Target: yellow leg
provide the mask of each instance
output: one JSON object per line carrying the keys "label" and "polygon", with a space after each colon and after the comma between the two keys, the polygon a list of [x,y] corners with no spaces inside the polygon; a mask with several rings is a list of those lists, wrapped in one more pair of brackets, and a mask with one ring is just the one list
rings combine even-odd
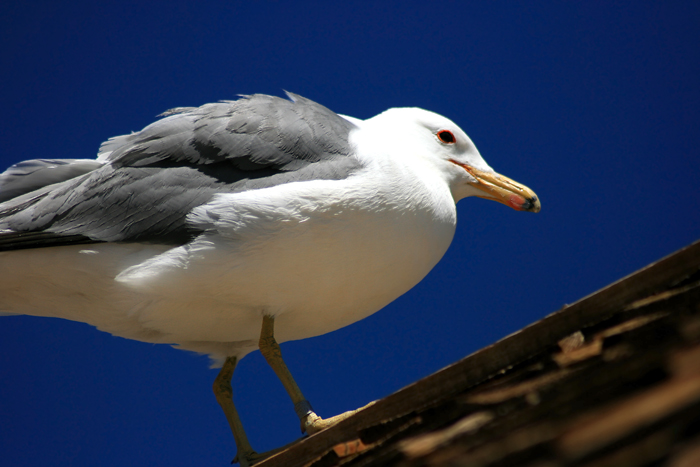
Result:
{"label": "yellow leg", "polygon": [[242,467],[248,467],[258,460],[260,456],[252,449],[244,430],[233,401],[233,392],[231,384],[232,377],[237,363],[237,357],[228,357],[213,384],[213,392],[227,419],[234,437],[237,448],[237,454],[236,458]]}
{"label": "yellow leg", "polygon": [[264,316],[259,343],[260,350],[267,362],[274,371],[282,383],[292,400],[296,412],[301,422],[302,431],[311,434],[315,433],[344,419],[350,416],[359,410],[350,411],[325,420],[314,413],[309,402],[305,398],[283,360],[280,347],[274,337],[274,317],[268,316]]}
{"label": "yellow leg", "polygon": [[[292,400],[296,412],[301,422],[302,431],[313,434],[346,418],[361,409],[347,412],[324,420],[314,413],[292,376],[282,358],[281,350],[274,337],[274,317],[264,316],[259,343],[261,353],[279,378]],[[238,452],[235,461],[239,462],[242,467],[248,467],[286,448],[285,446],[263,453],[258,453],[253,450],[246,435],[233,401],[233,393],[231,382],[237,362],[237,357],[228,357],[213,384],[213,392],[226,417],[234,437]]]}

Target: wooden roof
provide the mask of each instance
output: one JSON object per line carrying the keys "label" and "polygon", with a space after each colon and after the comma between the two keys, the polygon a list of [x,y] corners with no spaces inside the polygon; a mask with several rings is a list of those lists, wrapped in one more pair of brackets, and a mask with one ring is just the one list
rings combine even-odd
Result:
{"label": "wooden roof", "polygon": [[657,262],[381,400],[327,430],[304,439],[263,462],[260,467],[285,466],[516,466],[539,467],[574,466],[638,466],[667,465],[677,467],[700,467],[700,241]]}

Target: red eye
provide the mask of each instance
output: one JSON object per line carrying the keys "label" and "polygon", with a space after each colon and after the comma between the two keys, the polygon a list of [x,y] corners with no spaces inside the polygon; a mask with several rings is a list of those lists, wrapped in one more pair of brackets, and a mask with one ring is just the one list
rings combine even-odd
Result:
{"label": "red eye", "polygon": [[448,130],[441,130],[437,132],[437,136],[440,141],[446,144],[454,144],[456,140],[452,132]]}

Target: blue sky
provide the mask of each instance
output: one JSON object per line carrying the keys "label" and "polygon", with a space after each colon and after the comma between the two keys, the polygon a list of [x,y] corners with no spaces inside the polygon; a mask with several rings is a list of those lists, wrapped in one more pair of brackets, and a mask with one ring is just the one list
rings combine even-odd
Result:
{"label": "blue sky", "polygon": [[[326,336],[282,345],[286,361],[308,399],[322,416],[331,416],[387,395],[700,238],[700,85],[700,2],[347,2],[332,6],[324,2],[25,2],[4,2],[0,8],[0,166],[35,157],[93,158],[102,140],[141,129],[167,108],[196,105],[256,92],[281,95],[285,89],[317,101],[340,113],[366,119],[390,107],[415,106],[439,112],[458,123],[468,133],[492,168],[535,189],[542,202],[541,214],[521,213],[479,198],[460,201],[457,235],[443,260],[420,285],[372,317]],[[174,349],[112,337],[82,324],[42,318],[4,317],[0,321],[0,452],[4,465],[227,465],[236,451],[230,431],[210,390],[215,375],[206,358]],[[264,451],[299,437],[298,421],[281,385],[257,352],[245,358],[235,374],[236,401],[254,447]]]}

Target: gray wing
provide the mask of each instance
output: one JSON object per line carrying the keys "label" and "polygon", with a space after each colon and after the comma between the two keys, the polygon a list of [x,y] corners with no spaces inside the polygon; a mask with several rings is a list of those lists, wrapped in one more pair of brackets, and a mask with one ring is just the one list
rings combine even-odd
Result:
{"label": "gray wing", "polygon": [[233,193],[297,181],[345,178],[359,166],[352,156],[347,137],[355,125],[315,102],[290,93],[291,101],[264,95],[247,96],[238,100],[181,109],[135,133],[110,139],[102,145],[98,157],[99,168],[46,189],[23,195],[0,205],[0,250],[97,242],[151,242],[177,245],[185,243],[202,232],[186,223],[186,215],[195,207],[208,202],[217,193]]}

